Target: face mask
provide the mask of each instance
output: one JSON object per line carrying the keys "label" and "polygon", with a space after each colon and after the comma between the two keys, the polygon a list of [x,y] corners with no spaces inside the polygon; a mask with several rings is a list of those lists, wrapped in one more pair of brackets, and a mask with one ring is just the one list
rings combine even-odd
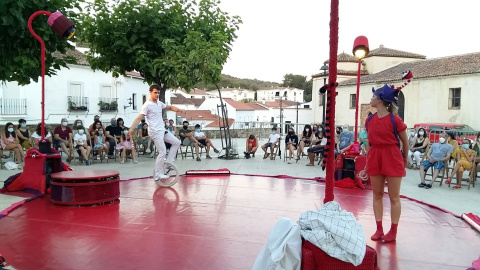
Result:
{"label": "face mask", "polygon": [[339,134],[342,132],[338,130],[337,129],[336,133]]}
{"label": "face mask", "polygon": [[443,144],[444,142],[445,144],[446,139],[442,137],[440,139],[439,137],[439,142]]}
{"label": "face mask", "polygon": [[24,123],[22,124],[21,125],[22,128],[26,128],[26,124]]}
{"label": "face mask", "polygon": [[289,135],[293,135],[293,131],[289,131],[288,133]]}
{"label": "face mask", "polygon": [[196,129],[196,132],[201,132],[201,129]]}
{"label": "face mask", "polygon": [[413,136],[416,134],[414,132],[410,132],[410,136],[414,137]]}
{"label": "face mask", "polygon": [[77,123],[77,126],[82,126],[82,123]]}
{"label": "face mask", "polygon": [[81,136],[84,132],[84,130],[78,130],[78,132]]}
{"label": "face mask", "polygon": [[469,149],[469,144],[462,144],[462,148],[465,149]]}
{"label": "face mask", "polygon": [[102,135],[103,133],[103,131],[98,131],[99,135]]}
{"label": "face mask", "polygon": [[272,131],[271,134],[274,135],[277,133],[274,131]]}
{"label": "face mask", "polygon": [[346,133],[348,132],[348,129],[343,129],[343,132]]}
{"label": "face mask", "polygon": [[183,126],[183,129],[186,130],[188,129],[188,126]]}
{"label": "face mask", "polygon": [[323,128],[319,128],[318,131],[323,131]]}
{"label": "face mask", "polygon": [[317,128],[313,128],[313,130],[315,133],[318,129]]}
{"label": "face mask", "polygon": [[12,128],[8,128],[8,132],[13,132],[15,130]]}
{"label": "face mask", "polygon": [[64,121],[63,123],[62,121],[62,126],[67,126],[68,122]]}
{"label": "face mask", "polygon": [[115,125],[116,127],[117,123],[116,121],[112,121],[111,123],[114,127]]}
{"label": "face mask", "polygon": [[309,132],[310,130],[311,129],[306,129],[306,132]]}
{"label": "face mask", "polygon": [[418,134],[421,136],[425,135],[424,134],[423,130],[422,132],[421,130]]}
{"label": "face mask", "polygon": [[126,130],[122,132],[126,135],[127,133],[128,135],[128,131]]}

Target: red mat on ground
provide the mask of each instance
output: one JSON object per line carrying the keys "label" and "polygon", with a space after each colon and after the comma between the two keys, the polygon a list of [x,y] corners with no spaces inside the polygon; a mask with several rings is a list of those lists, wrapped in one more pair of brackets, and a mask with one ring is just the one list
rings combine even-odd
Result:
{"label": "red mat on ground", "polygon": [[[50,204],[48,196],[33,201],[18,208],[0,220],[0,252],[8,262],[18,269],[250,269],[278,218],[283,216],[296,221],[303,211],[321,208],[324,196],[325,183],[309,180],[283,179],[234,175],[233,176],[184,176],[171,188],[158,188],[152,180],[120,181],[121,198],[116,203],[91,207],[69,207]],[[479,255],[480,241],[474,230],[462,220],[440,210],[408,200],[402,199],[402,215],[396,243],[380,243],[371,241],[368,237],[376,231],[372,208],[372,194],[370,190],[336,188],[335,198],[345,210],[352,212],[364,228],[367,238],[367,244],[377,251],[378,264],[381,269],[467,269]],[[385,196],[385,224],[389,224],[389,197]]]}

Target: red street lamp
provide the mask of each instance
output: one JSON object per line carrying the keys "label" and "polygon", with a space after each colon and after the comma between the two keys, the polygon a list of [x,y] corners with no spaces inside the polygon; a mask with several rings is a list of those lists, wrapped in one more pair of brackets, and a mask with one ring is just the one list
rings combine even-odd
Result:
{"label": "red street lamp", "polygon": [[[42,96],[41,107],[42,111],[41,132],[41,139],[39,142],[40,144],[49,142],[45,138],[45,121],[44,123],[45,115],[45,91],[44,87],[45,67],[45,46],[44,42],[34,31],[32,27],[32,23],[33,19],[39,15],[45,15],[49,16],[47,22],[54,31],[60,36],[64,37],[68,39],[72,37],[75,33],[75,28],[72,22],[65,17],[62,13],[58,11],[52,14],[51,12],[45,11],[37,11],[30,16],[28,22],[28,27],[31,34],[40,42],[41,48],[41,66],[42,88]],[[43,150],[43,148],[38,148]]]}
{"label": "red street lamp", "polygon": [[359,91],[360,82],[361,70],[361,65],[362,59],[366,57],[369,53],[369,48],[368,41],[367,37],[363,36],[359,36],[355,39],[353,49],[353,54],[358,60],[357,86],[356,93],[355,121],[354,138],[354,143],[358,145],[357,139],[358,117],[358,113]]}

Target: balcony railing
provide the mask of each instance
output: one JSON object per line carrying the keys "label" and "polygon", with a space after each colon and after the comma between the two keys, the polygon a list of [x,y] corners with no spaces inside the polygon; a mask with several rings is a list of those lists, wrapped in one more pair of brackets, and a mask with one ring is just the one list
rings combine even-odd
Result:
{"label": "balcony railing", "polygon": [[103,112],[108,111],[117,111],[118,109],[118,98],[99,98],[99,102],[98,105],[99,107],[99,111]]}
{"label": "balcony railing", "polygon": [[68,101],[68,111],[88,111],[88,97],[69,96],[67,97]]}
{"label": "balcony railing", "polygon": [[27,106],[26,99],[7,99],[1,98],[0,100],[1,114],[4,115],[26,115],[27,113]]}

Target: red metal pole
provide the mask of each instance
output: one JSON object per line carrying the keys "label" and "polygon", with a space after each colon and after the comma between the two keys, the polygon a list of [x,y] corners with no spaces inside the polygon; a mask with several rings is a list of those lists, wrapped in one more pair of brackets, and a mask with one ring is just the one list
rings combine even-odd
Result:
{"label": "red metal pole", "polygon": [[42,88],[42,92],[41,108],[42,112],[41,129],[41,141],[45,141],[45,120],[44,122],[45,116],[45,85],[44,81],[45,73],[45,46],[44,42],[34,31],[32,27],[32,22],[34,18],[40,15],[45,15],[49,16],[53,13],[46,11],[37,11],[30,16],[28,22],[28,27],[31,34],[40,42],[41,48],[41,66]]}
{"label": "red metal pole", "polygon": [[356,97],[356,101],[355,120],[355,126],[354,141],[356,144],[357,140],[357,136],[358,120],[358,112],[359,96],[359,92],[361,72],[361,61],[359,58],[358,62],[358,66],[357,81]]}
{"label": "red metal pole", "polygon": [[[329,118],[328,122],[329,132],[327,133],[329,137],[328,139],[330,143],[328,147],[328,153],[326,171],[326,182],[324,203],[334,200],[334,172],[335,164],[334,162],[335,158],[334,149],[335,141],[334,143],[335,135],[335,109],[336,91],[336,87],[334,86],[329,88],[328,93],[330,97],[329,112]],[[337,81],[337,62],[338,42],[339,0],[331,0],[330,39],[330,48],[329,71],[329,84]]]}

